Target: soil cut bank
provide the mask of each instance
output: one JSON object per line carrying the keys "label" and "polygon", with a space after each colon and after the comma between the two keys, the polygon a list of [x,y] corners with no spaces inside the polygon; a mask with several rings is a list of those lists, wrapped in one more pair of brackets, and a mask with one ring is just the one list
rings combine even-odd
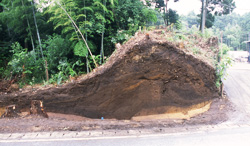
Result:
{"label": "soil cut bank", "polygon": [[218,91],[215,85],[215,68],[207,61],[203,61],[185,49],[181,49],[166,41],[165,36],[162,36],[161,31],[149,32],[149,38],[144,34],[140,34],[130,40],[122,46],[118,46],[116,51],[105,64],[99,67],[93,72],[85,76],[74,83],[69,83],[59,87],[55,87],[43,90],[33,91],[22,93],[0,94],[0,108],[11,104],[15,104],[21,109],[29,109],[31,99],[38,99],[44,101],[44,106],[48,112],[53,112],[79,115],[91,118],[101,118],[99,117],[122,119],[130,119],[134,117],[160,114],[180,112],[187,112],[181,109],[195,109],[197,105],[204,105],[218,96]]}

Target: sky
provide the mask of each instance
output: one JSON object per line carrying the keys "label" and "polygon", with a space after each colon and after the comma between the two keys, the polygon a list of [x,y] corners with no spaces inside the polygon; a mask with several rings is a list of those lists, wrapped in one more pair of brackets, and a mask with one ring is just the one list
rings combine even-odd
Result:
{"label": "sky", "polygon": [[[179,2],[174,2],[174,0],[170,0],[168,6],[170,8],[175,10],[181,15],[187,15],[190,11],[194,11],[196,14],[200,13],[201,7],[201,0],[179,0]],[[236,8],[233,12],[243,15],[245,13],[250,12],[250,0],[234,0],[236,4]]]}

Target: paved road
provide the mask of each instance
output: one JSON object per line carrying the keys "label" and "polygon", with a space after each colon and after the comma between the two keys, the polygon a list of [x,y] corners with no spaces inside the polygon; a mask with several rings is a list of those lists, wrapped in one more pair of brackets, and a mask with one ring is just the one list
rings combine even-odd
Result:
{"label": "paved road", "polygon": [[245,120],[249,120],[250,119],[249,114],[250,116],[250,64],[246,63],[237,63],[235,64],[227,70],[227,74],[226,78],[223,82],[224,84],[224,88],[227,94],[230,101],[235,104],[237,112],[236,111],[236,115],[234,114],[232,114],[232,118],[231,119],[235,121],[233,122],[238,122],[245,119]]}
{"label": "paved road", "polygon": [[225,146],[223,145],[230,146],[249,146],[250,142],[250,127],[249,125],[245,127],[230,128],[205,131],[189,132],[170,134],[143,135],[139,136],[133,135],[135,136],[127,136],[105,137],[96,137],[82,138],[48,139],[40,139],[6,140],[0,140],[0,146],[44,146],[42,145],[50,146]]}

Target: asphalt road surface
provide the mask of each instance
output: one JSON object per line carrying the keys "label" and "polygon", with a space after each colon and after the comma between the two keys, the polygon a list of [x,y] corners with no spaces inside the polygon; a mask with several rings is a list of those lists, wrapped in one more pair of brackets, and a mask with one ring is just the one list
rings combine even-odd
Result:
{"label": "asphalt road surface", "polygon": [[224,89],[226,92],[229,100],[235,105],[237,113],[236,111],[234,115],[233,113],[231,116],[231,121],[238,122],[244,121],[244,122],[249,120],[250,122],[250,116],[249,118],[250,112],[250,64],[246,63],[237,63],[235,64],[227,70],[227,75],[223,81],[224,85]]}

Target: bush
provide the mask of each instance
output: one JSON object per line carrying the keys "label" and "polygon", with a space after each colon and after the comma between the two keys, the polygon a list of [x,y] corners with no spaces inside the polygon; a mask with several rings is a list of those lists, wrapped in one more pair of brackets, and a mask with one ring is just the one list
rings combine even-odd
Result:
{"label": "bush", "polygon": [[51,80],[50,78],[49,83],[55,83],[55,82],[59,85],[63,82],[61,81],[67,80],[70,74],[71,77],[72,75],[72,77],[77,75],[77,74],[73,69],[75,65],[76,64],[71,65],[67,60],[61,60],[59,61],[58,70],[60,71],[55,74],[52,74],[51,76]]}
{"label": "bush", "polygon": [[204,29],[204,34],[202,35],[204,39],[205,37],[207,39],[212,37],[213,36],[214,36],[213,30],[211,29]]}
{"label": "bush", "polygon": [[116,43],[122,43],[130,39],[131,37],[131,36],[129,32],[125,30],[121,30],[117,32],[116,36],[111,39],[111,42],[115,44]]}
{"label": "bush", "polygon": [[31,51],[32,52],[28,52],[27,49],[23,49],[21,45],[17,42],[15,43],[13,43],[11,47],[12,48],[11,53],[12,51],[13,55],[10,62],[9,60],[8,66],[5,72],[5,75],[9,77],[14,76],[18,78],[19,80],[19,84],[22,85],[33,80],[31,79],[34,78],[33,81],[39,82],[45,77],[43,64],[44,64],[42,59],[36,59],[36,55],[35,52]]}
{"label": "bush", "polygon": [[48,39],[44,42],[43,46],[45,51],[44,52],[48,65],[48,69],[50,73],[54,74],[58,72],[58,67],[60,59],[61,60],[65,60],[68,58],[69,54],[73,52],[70,46],[70,45],[69,41],[63,38],[59,35],[55,35],[51,36],[48,36]]}
{"label": "bush", "polygon": [[217,63],[216,70],[216,77],[217,75],[216,86],[219,87],[220,87],[222,82],[221,81],[223,77],[225,79],[226,76],[225,72],[228,67],[232,64],[232,59],[227,55],[229,54],[227,54],[230,49],[228,46],[224,44],[220,44],[220,49],[219,56],[221,59],[220,58],[220,62]]}

